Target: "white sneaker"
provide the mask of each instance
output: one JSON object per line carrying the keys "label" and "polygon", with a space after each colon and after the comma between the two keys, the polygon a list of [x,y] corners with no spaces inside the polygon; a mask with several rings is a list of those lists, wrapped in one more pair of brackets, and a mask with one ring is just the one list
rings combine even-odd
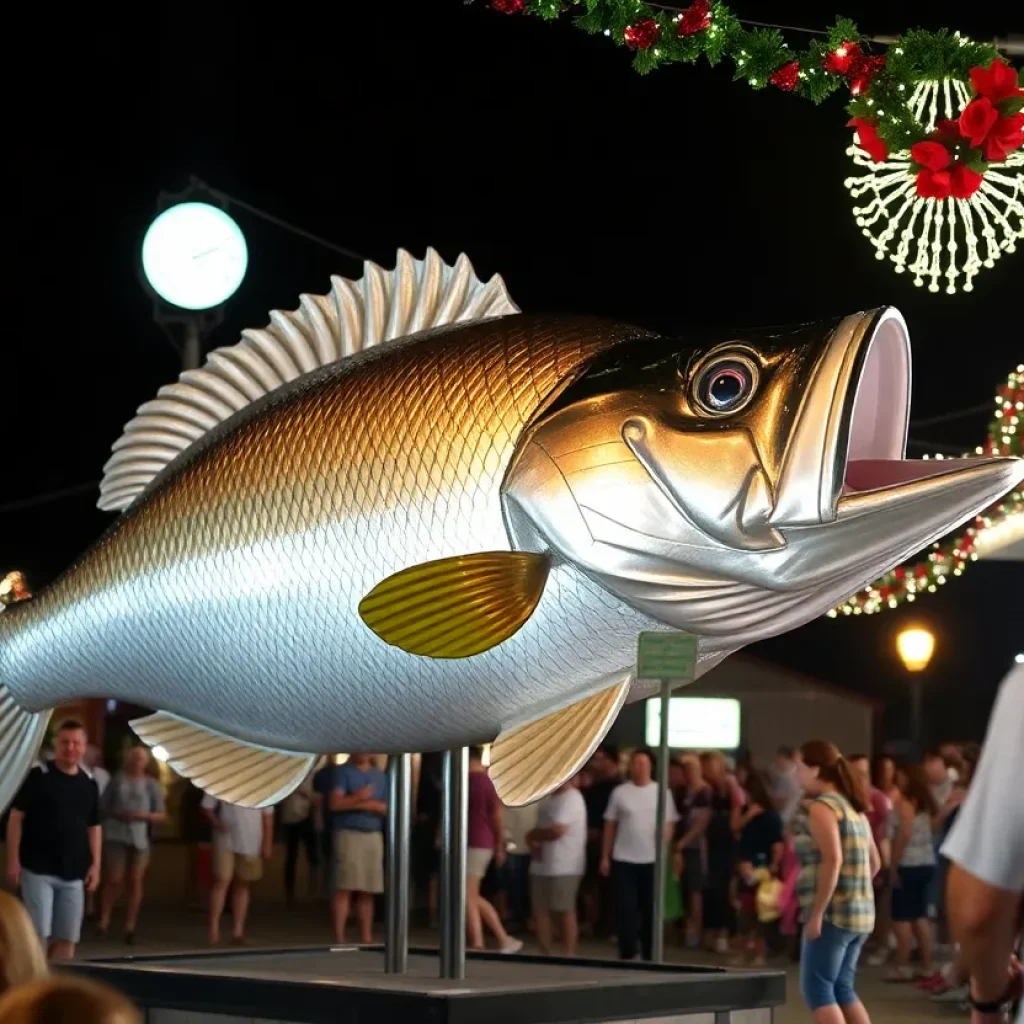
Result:
{"label": "white sneaker", "polygon": [[500,951],[503,954],[515,954],[521,951],[524,944],[522,940],[510,938],[501,948]]}
{"label": "white sneaker", "polygon": [[964,985],[951,988],[931,996],[931,1000],[936,1003],[959,1003],[969,1000],[968,986]]}
{"label": "white sneaker", "polygon": [[875,967],[883,966],[888,961],[888,951],[884,950],[878,950],[865,959],[868,966]]}

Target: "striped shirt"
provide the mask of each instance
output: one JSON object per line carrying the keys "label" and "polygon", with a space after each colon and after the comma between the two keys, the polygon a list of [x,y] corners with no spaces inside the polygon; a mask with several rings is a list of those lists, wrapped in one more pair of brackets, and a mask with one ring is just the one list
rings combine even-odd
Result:
{"label": "striped shirt", "polygon": [[930,817],[925,810],[914,814],[910,836],[898,866],[903,867],[934,866],[936,862],[936,858]]}
{"label": "striped shirt", "polygon": [[[836,793],[826,793],[816,799],[834,811],[838,821],[842,859],[836,888],[823,917],[836,927],[863,934],[872,933],[875,921],[875,903],[870,864],[871,830],[865,815],[857,813],[844,797]],[[794,822],[794,838],[795,848],[801,867],[797,885],[797,893],[805,921],[813,905],[818,883],[821,855],[811,836],[808,815],[802,812]]]}

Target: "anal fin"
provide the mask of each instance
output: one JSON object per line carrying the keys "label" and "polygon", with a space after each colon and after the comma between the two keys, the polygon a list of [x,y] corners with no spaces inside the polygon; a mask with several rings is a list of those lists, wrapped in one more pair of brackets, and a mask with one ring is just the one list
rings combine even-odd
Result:
{"label": "anal fin", "polygon": [[150,747],[162,747],[167,754],[167,763],[178,773],[212,796],[226,802],[252,808],[268,807],[282,800],[301,784],[319,761],[318,755],[276,750],[232,738],[167,712],[157,712],[144,718],[129,722],[137,736]]}
{"label": "anal fin", "polygon": [[491,746],[489,774],[503,803],[513,807],[527,805],[552,792],[583,767],[595,751],[613,723],[630,689],[631,676],[627,673],[619,682],[593,695],[537,720],[502,732]]}

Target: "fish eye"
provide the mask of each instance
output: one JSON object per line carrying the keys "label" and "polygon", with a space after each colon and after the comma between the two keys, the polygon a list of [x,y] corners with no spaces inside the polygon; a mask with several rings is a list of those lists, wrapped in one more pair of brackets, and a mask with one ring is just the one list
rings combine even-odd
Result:
{"label": "fish eye", "polygon": [[697,405],[704,412],[713,415],[734,413],[744,407],[753,395],[757,385],[757,373],[755,365],[747,358],[735,355],[714,357],[703,366],[699,368],[694,380],[693,395]]}

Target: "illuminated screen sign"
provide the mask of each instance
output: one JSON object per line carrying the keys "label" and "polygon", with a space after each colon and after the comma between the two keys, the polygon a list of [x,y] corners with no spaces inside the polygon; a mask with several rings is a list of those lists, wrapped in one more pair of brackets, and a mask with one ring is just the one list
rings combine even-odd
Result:
{"label": "illuminated screen sign", "polygon": [[[670,748],[705,750],[711,749],[734,750],[740,747],[740,701],[728,698],[701,698],[673,697],[669,700],[669,744]],[[661,698],[651,698],[646,703],[646,745],[656,749],[660,744],[661,718]]]}

